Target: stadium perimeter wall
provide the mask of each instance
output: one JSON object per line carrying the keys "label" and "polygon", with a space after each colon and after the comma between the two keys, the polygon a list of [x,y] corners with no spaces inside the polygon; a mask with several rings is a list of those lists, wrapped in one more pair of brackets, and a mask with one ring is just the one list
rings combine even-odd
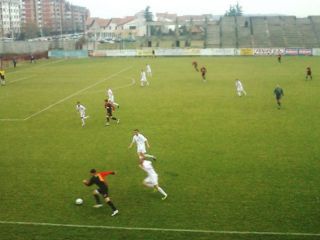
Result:
{"label": "stadium perimeter wall", "polygon": [[75,50],[71,51],[57,50],[52,50],[51,52],[50,50],[48,54],[49,58],[87,58],[88,56],[88,51],[86,50]]}
{"label": "stadium perimeter wall", "polygon": [[39,52],[47,52],[49,48],[50,44],[49,42],[22,42],[17,41],[13,42],[0,42],[0,53],[1,55],[14,54],[18,55],[29,54],[33,54]]}
{"label": "stadium perimeter wall", "polygon": [[[207,49],[155,49],[155,55],[160,57],[163,56],[275,56],[280,54],[286,56],[320,56],[320,48],[255,48],[243,48],[239,49],[229,48],[211,48]],[[153,56],[152,49],[138,49],[134,50],[130,49],[125,49],[121,50],[97,50],[93,51],[79,50],[69,51],[59,50],[55,50],[49,51],[49,57],[54,58],[66,58],[101,57],[149,57]]]}
{"label": "stadium perimeter wall", "polygon": [[31,54],[35,54],[41,52],[47,52],[51,49],[55,49],[74,50],[77,42],[76,40],[65,40],[63,41],[53,40],[51,41],[18,41],[6,42],[0,41],[0,55],[16,55]]}
{"label": "stadium perimeter wall", "polygon": [[[280,54],[290,56],[313,56],[311,55],[320,56],[320,49],[304,48],[242,48],[238,49],[232,48],[210,48],[206,49],[155,49],[155,55],[158,56],[275,56]],[[131,57],[148,56],[152,56],[152,49],[138,50],[127,50],[104,50],[90,51],[88,56],[97,57]]]}

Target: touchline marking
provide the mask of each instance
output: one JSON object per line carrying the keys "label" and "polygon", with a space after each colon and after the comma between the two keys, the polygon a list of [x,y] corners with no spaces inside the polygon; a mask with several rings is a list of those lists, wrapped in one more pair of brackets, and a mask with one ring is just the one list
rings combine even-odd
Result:
{"label": "touchline marking", "polygon": [[29,79],[35,76],[28,76],[30,77],[26,77],[15,80],[9,82],[8,84],[10,84],[21,81]]}
{"label": "touchline marking", "polygon": [[[61,59],[63,60],[55,60],[48,63],[43,63],[45,64],[39,63],[41,64],[35,64],[30,68],[23,69],[12,72],[8,72],[5,74],[9,75],[21,72],[22,71],[27,71],[31,69],[31,70],[35,68],[41,68],[41,67],[49,65],[58,63],[64,61],[66,61],[66,59]],[[24,65],[26,64],[25,62]]]}
{"label": "touchline marking", "polygon": [[154,228],[132,227],[126,227],[106,226],[86,225],[64,224],[47,223],[29,222],[18,222],[4,221],[0,221],[0,224],[15,225],[20,225],[43,226],[57,227],[76,228],[99,229],[117,230],[140,231],[147,231],[170,232],[178,232],[201,233],[213,234],[228,235],[263,235],[268,236],[266,235],[273,236],[308,236],[312,237],[316,236],[320,236],[320,233],[306,233],[284,232],[268,232],[246,231],[224,231],[208,230],[186,229],[181,229],[159,228]]}
{"label": "touchline marking", "polygon": [[0,119],[0,121],[13,121],[11,122],[16,121],[24,121],[24,119]]}
{"label": "touchline marking", "polygon": [[[117,87],[111,89],[116,90],[127,88],[132,86],[135,85],[136,82],[135,79],[132,78],[132,80],[130,84],[129,84],[124,85]],[[98,91],[94,91],[85,93],[86,94],[91,94],[105,92],[105,90],[96,90]]]}
{"label": "touchline marking", "polygon": [[0,119],[0,121],[26,121],[40,114],[45,111],[46,111],[59,104],[83,92],[88,90],[89,89],[94,87],[99,84],[108,80],[132,68],[133,67],[128,67],[118,72],[113,74],[108,77],[93,84],[74,93],[54,103],[39,111],[35,113],[34,113],[23,119]]}

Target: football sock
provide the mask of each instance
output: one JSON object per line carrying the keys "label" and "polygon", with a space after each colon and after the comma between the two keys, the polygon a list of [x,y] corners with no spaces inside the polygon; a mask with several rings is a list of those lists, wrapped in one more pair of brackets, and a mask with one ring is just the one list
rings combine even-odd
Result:
{"label": "football sock", "polygon": [[97,204],[101,204],[101,202],[99,197],[100,196],[95,194],[94,197]]}
{"label": "football sock", "polygon": [[161,187],[159,187],[157,188],[160,193],[165,196],[167,196],[167,195]]}
{"label": "football sock", "polygon": [[82,120],[82,124],[85,125],[85,121],[83,117]]}
{"label": "football sock", "polygon": [[113,120],[117,120],[117,118],[116,117],[112,117]]}
{"label": "football sock", "polygon": [[145,157],[150,158],[155,158],[155,156],[148,154],[144,154]]}
{"label": "football sock", "polygon": [[117,210],[113,203],[110,201],[106,203],[111,207],[111,208],[113,211]]}
{"label": "football sock", "polygon": [[154,185],[147,182],[144,182],[144,185],[148,187],[153,188],[154,186]]}

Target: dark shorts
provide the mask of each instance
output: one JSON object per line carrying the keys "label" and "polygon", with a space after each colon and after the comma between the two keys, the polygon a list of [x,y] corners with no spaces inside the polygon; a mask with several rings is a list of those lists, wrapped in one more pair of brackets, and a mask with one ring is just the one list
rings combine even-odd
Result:
{"label": "dark shorts", "polygon": [[281,98],[281,96],[276,96],[276,100],[280,100]]}
{"label": "dark shorts", "polygon": [[104,189],[99,188],[99,189],[96,190],[105,198],[109,197],[108,196],[108,188]]}

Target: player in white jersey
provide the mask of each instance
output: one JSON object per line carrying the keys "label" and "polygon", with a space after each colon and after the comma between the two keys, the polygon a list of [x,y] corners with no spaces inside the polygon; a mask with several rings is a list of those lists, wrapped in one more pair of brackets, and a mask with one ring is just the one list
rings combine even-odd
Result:
{"label": "player in white jersey", "polygon": [[152,77],[152,72],[150,64],[147,64],[146,67],[146,72],[148,77]]}
{"label": "player in white jersey", "polygon": [[109,88],[107,91],[108,99],[115,107],[119,108],[119,104],[115,102],[114,97],[113,91]]}
{"label": "player in white jersey", "polygon": [[141,80],[141,86],[144,87],[145,85],[149,85],[149,83],[147,79],[146,72],[143,70],[141,70],[141,77],[140,82]]}
{"label": "player in white jersey", "polygon": [[153,188],[158,191],[163,195],[162,200],[165,200],[167,197],[168,196],[166,192],[159,186],[158,181],[158,175],[155,171],[154,169],[151,161],[145,159],[145,157],[143,153],[140,153],[139,160],[140,158],[140,162],[139,167],[147,173],[147,177],[143,180],[143,184],[148,187]]}
{"label": "player in white jersey", "polygon": [[244,95],[246,96],[247,95],[246,91],[245,91],[243,86],[240,80],[238,79],[234,80],[236,81],[235,84],[238,96],[242,97],[240,96]]}
{"label": "player in white jersey", "polygon": [[140,154],[143,154],[145,157],[150,158],[154,160],[156,160],[156,157],[152,155],[146,153],[146,145],[149,149],[150,147],[149,143],[147,139],[147,138],[142,135],[139,131],[140,130],[136,129],[134,131],[134,135],[130,144],[128,148],[130,148],[134,145],[132,144],[136,144],[137,148],[137,153],[140,158]]}
{"label": "player in white jersey", "polygon": [[85,119],[86,119],[90,116],[86,116],[86,112],[85,114],[86,108],[81,104],[80,103],[78,100],[76,107],[76,110],[80,113],[80,117],[82,122],[82,127],[85,126]]}

